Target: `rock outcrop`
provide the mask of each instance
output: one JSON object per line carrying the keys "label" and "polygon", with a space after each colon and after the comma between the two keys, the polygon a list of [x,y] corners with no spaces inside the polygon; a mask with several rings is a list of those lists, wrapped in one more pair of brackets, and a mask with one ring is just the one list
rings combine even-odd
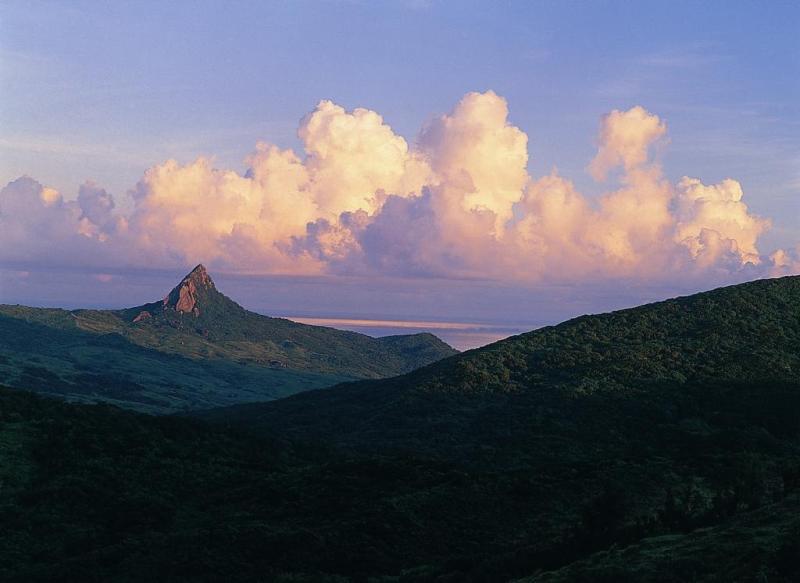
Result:
{"label": "rock outcrop", "polygon": [[195,316],[200,316],[199,296],[204,292],[216,290],[215,286],[205,267],[201,264],[193,269],[163,300],[163,305],[164,309],[171,309],[181,313],[192,314]]}
{"label": "rock outcrop", "polygon": [[133,323],[149,320],[153,318],[152,314],[148,311],[147,310],[143,310],[133,319]]}

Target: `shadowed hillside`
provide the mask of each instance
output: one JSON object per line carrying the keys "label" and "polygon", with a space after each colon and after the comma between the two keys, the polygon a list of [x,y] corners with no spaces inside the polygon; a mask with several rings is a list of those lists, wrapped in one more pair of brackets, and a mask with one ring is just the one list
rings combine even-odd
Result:
{"label": "shadowed hillside", "polygon": [[[644,434],[640,448],[601,443],[590,445],[591,438],[556,443],[550,459],[532,449],[511,468],[476,467],[413,455],[361,455],[278,439],[257,438],[187,419],[142,416],[103,406],[72,405],[0,388],[0,579],[11,582],[78,581],[337,581],[505,581],[537,573],[532,581],[722,581],[752,581],[763,574],[771,581],[789,583],[799,576],[796,554],[800,544],[800,470],[797,437],[770,433],[764,420],[734,421],[698,430],[701,423],[660,423],[661,441]],[[576,460],[574,448],[592,449],[595,455]],[[742,402],[727,408],[743,413]]]}
{"label": "shadowed hillside", "polygon": [[[208,412],[208,417],[231,420],[254,428],[352,445],[365,444],[436,451],[454,448],[473,455],[489,442],[536,432],[536,428],[566,414],[551,408],[574,410],[570,418],[594,403],[614,403],[621,408],[678,397],[703,401],[706,395],[691,388],[702,384],[795,383],[800,373],[800,276],[748,283],[607,314],[580,317],[557,325],[516,336],[385,381],[350,383],[329,392],[310,392],[273,403]],[[660,415],[670,417],[670,409],[660,409]]]}
{"label": "shadowed hillside", "polygon": [[503,341],[392,379],[354,382],[277,401],[202,412],[214,424],[178,417],[153,418],[108,408],[69,405],[11,391],[0,391],[0,520],[0,579],[12,581],[78,580],[83,581],[394,581],[408,583],[531,581],[640,582],[797,581],[800,539],[800,380],[796,374],[800,352],[800,277],[750,283],[606,315],[585,317]]}

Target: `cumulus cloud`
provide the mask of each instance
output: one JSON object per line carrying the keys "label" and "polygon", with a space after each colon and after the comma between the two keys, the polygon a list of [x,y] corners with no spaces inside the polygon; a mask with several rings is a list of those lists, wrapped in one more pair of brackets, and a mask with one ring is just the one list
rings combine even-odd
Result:
{"label": "cumulus cloud", "polygon": [[771,275],[775,276],[779,276],[800,274],[800,243],[793,249],[778,249],[769,256],[770,270]]}
{"label": "cumulus cloud", "polygon": [[659,117],[648,112],[639,105],[626,111],[615,110],[603,117],[599,139],[600,145],[599,150],[589,166],[590,173],[598,180],[604,180],[609,170],[621,164],[625,170],[630,170],[643,164],[647,158],[649,145],[666,134],[666,126]]}
{"label": "cumulus cloud", "polygon": [[[10,264],[21,264],[56,261],[68,265],[88,265],[109,260],[104,243],[108,238],[104,229],[106,225],[96,223],[84,213],[79,202],[65,200],[59,192],[25,176],[11,182],[0,191],[0,260]],[[90,194],[83,198],[89,206]]]}
{"label": "cumulus cloud", "polygon": [[678,192],[676,199],[678,223],[676,233],[676,240],[689,248],[693,258],[705,264],[718,262],[721,254],[725,253],[735,257],[742,266],[747,263],[758,264],[761,260],[756,244],[760,235],[769,228],[769,221],[751,215],[747,206],[742,200],[743,192],[740,183],[732,179],[727,179],[716,185],[705,186],[699,179],[684,177],[678,185]]}
{"label": "cumulus cloud", "polygon": [[298,133],[307,155],[305,162],[309,177],[314,201],[322,214],[335,218],[340,212],[362,210],[374,211],[380,203],[375,198],[375,193],[380,190],[403,196],[418,193],[423,185],[430,180],[430,168],[422,156],[409,150],[406,140],[393,131],[376,112],[357,107],[351,114],[330,101],[321,101],[315,110],[302,120]]}
{"label": "cumulus cloud", "polygon": [[260,271],[284,271],[290,268],[292,261],[275,246],[276,242],[301,229],[316,216],[316,209],[306,189],[307,181],[302,166],[293,154],[273,148],[260,147],[250,159],[253,166],[245,177],[233,171],[215,169],[209,159],[201,158],[185,166],[171,160],[148,170],[132,192],[135,207],[129,219],[128,240],[150,263],[185,264],[205,262],[223,265],[227,268]]}
{"label": "cumulus cloud", "polygon": [[88,181],[79,187],[77,202],[81,212],[79,220],[79,233],[88,237],[95,237],[104,243],[112,235],[127,228],[127,222],[123,217],[113,216],[115,205],[112,195],[92,181]]}
{"label": "cumulus cloud", "polygon": [[607,190],[591,197],[580,193],[569,179],[555,172],[537,177],[528,175],[528,135],[509,121],[508,102],[493,92],[466,94],[449,113],[433,118],[411,144],[395,133],[378,113],[360,108],[350,111],[324,100],[299,123],[303,153],[260,142],[246,161],[246,173],[218,168],[206,157],[184,165],[172,159],[148,169],[130,192],[129,210],[121,213],[111,194],[92,182],[84,183],[73,201],[27,177],[13,182],[0,191],[0,261],[10,263],[53,261],[101,266],[108,264],[179,267],[202,262],[234,272],[307,274],[344,273],[486,278],[531,281],[577,281],[607,277],[653,279],[683,275],[800,272],[797,250],[779,250],[765,258],[757,244],[770,222],[753,215],[745,203],[741,185],[732,179],[708,185],[687,176],[674,185],[664,175],[657,154],[668,133],[665,121],[641,107],[612,112],[601,119],[597,151],[587,170]]}
{"label": "cumulus cloud", "polygon": [[519,201],[521,193],[529,179],[526,167],[528,162],[527,135],[518,128],[508,123],[508,107],[505,99],[491,91],[484,93],[470,93],[463,97],[451,113],[443,116],[431,123],[421,134],[420,147],[430,161],[438,180],[448,185],[457,185],[459,190],[458,201],[464,210],[488,210],[496,215],[496,229],[498,233],[502,232],[505,222],[512,217],[512,205]]}

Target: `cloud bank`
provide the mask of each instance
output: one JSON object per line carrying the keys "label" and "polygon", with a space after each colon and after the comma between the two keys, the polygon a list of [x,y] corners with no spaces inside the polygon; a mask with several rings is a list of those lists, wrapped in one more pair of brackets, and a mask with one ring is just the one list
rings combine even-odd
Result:
{"label": "cloud bank", "polygon": [[759,237],[769,229],[769,221],[749,212],[740,183],[731,178],[712,185],[687,176],[673,184],[665,177],[656,153],[668,134],[665,121],[641,107],[611,112],[601,119],[596,156],[588,163],[587,171],[606,191],[599,198],[580,194],[571,180],[556,173],[538,177],[528,174],[528,135],[510,123],[507,101],[493,92],[466,94],[450,112],[429,122],[412,145],[395,133],[377,112],[359,108],[349,112],[330,101],[323,101],[299,123],[303,154],[261,142],[247,159],[246,173],[215,168],[211,160],[202,157],[187,165],[170,160],[147,170],[129,194],[128,212],[120,212],[111,194],[90,181],[82,185],[74,201],[26,176],[12,182],[0,191],[0,263],[19,265],[32,264],[101,268],[112,266],[179,268],[203,262],[217,269],[243,273],[340,274],[484,278],[528,282],[578,282],[600,278],[663,279],[775,275],[800,272],[800,252],[781,248],[765,255],[758,247]]}

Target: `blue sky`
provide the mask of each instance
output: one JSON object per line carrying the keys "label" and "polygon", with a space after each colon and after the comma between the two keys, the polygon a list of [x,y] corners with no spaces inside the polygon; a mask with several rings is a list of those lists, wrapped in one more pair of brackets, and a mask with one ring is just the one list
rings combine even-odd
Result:
{"label": "blue sky", "polygon": [[26,174],[74,199],[83,180],[92,179],[112,193],[124,209],[125,195],[147,168],[172,157],[185,164],[200,155],[213,156],[217,166],[245,171],[244,160],[259,139],[303,151],[296,134],[299,120],[325,98],[347,108],[364,107],[379,112],[392,129],[413,144],[422,126],[449,110],[466,92],[493,90],[508,101],[510,122],[528,134],[529,172],[534,179],[556,167],[590,197],[603,191],[584,170],[596,151],[599,119],[608,111],[641,105],[667,122],[670,134],[661,156],[666,176],[675,181],[685,174],[712,184],[730,176],[741,182],[750,210],[773,221],[773,228],[761,237],[760,247],[793,246],[800,238],[800,8],[796,2],[453,2],[424,1],[386,2],[9,2],[0,6],[0,181],[4,184]]}
{"label": "blue sky", "polygon": [[[492,89],[509,100],[512,121],[530,135],[531,170],[538,175],[555,166],[576,179],[593,154],[597,119],[608,110],[640,104],[667,120],[672,141],[664,159],[667,170],[715,181],[733,173],[743,183],[755,210],[769,216],[798,218],[800,211],[800,7],[794,2],[165,2],[10,2],[2,7],[2,141],[0,175],[3,183],[26,173],[69,194],[84,180],[91,177],[119,195],[132,186],[145,168],[170,156],[185,162],[200,154],[215,155],[222,166],[237,168],[258,139],[295,147],[297,121],[325,97],[350,108],[361,106],[379,111],[397,132],[411,140],[430,116],[447,111],[464,92]],[[778,217],[778,228],[792,227]]]}

